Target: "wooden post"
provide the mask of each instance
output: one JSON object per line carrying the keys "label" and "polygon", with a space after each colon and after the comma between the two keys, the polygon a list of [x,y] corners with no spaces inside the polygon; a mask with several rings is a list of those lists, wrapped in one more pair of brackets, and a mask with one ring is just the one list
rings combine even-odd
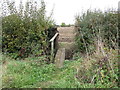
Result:
{"label": "wooden post", "polygon": [[53,62],[54,52],[54,41],[52,41],[51,44],[51,64]]}
{"label": "wooden post", "polygon": [[51,63],[54,62],[54,42],[55,38],[60,34],[56,33],[52,38],[50,41],[51,43],[51,62],[50,60]]}

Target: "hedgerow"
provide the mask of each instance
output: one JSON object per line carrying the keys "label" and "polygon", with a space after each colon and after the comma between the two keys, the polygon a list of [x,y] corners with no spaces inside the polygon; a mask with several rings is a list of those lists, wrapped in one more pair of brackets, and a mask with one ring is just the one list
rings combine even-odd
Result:
{"label": "hedgerow", "polygon": [[103,43],[104,46],[107,47],[116,49],[117,48],[118,36],[118,16],[117,11],[113,10],[109,10],[105,12],[99,11],[95,10],[97,11],[92,11],[88,10],[85,14],[84,12],[81,16],[76,16],[76,26],[78,26],[78,37],[76,39],[77,44],[79,49],[79,51],[83,52],[87,52],[90,53],[94,51],[95,51],[98,46],[98,45],[95,44],[99,43]]}
{"label": "hedgerow", "polygon": [[15,58],[22,57],[20,58],[31,56],[29,55],[35,56],[46,55],[46,54],[48,50],[49,46],[48,39],[49,41],[48,33],[48,29],[52,28],[54,26],[54,22],[51,18],[51,16],[49,17],[46,16],[45,2],[42,0],[38,8],[37,4],[38,6],[38,2],[33,2],[32,0],[28,2],[27,1],[24,7],[24,5],[21,1],[19,8],[19,9],[15,7],[15,2],[11,2],[8,0],[9,1],[4,1],[2,7],[3,7],[2,18],[2,50],[3,52],[13,56]]}
{"label": "hedgerow", "polygon": [[78,70],[77,79],[84,84],[88,83],[95,86],[97,88],[115,88],[119,87],[118,85],[119,81],[118,79],[119,75],[118,66],[118,57],[119,59],[118,50],[118,15],[117,11],[108,11],[104,12],[100,11],[91,11],[89,10],[81,16],[78,15],[76,18],[76,26],[78,30],[78,34],[76,38],[76,43],[78,47],[78,52],[80,52],[85,56],[83,61],[82,61],[80,66],[78,66]]}

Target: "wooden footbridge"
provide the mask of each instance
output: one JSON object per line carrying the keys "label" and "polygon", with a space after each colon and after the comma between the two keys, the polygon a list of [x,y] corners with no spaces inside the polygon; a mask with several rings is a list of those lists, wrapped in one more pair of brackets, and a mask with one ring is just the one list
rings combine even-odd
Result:
{"label": "wooden footbridge", "polygon": [[[76,30],[74,26],[70,26],[72,27],[58,27],[57,30],[58,31],[53,37],[50,41],[51,43],[51,61],[55,61],[53,62],[57,65],[56,66],[60,68],[63,67],[64,60],[66,59],[70,59],[72,56],[75,49],[75,42]],[[55,56],[54,51],[54,47],[55,39],[58,39],[56,40],[58,44],[57,45],[57,52]]]}

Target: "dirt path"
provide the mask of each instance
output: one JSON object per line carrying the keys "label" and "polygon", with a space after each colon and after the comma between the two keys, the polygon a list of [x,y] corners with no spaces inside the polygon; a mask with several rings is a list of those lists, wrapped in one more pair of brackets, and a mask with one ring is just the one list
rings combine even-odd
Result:
{"label": "dirt path", "polygon": [[[74,26],[70,26],[72,27],[58,27],[57,29],[59,33],[58,42],[58,49],[55,59],[56,64],[58,67],[62,67],[65,59],[70,59],[72,57],[73,53],[73,52],[75,49],[75,40],[76,32]],[[66,50],[63,50],[64,49]]]}

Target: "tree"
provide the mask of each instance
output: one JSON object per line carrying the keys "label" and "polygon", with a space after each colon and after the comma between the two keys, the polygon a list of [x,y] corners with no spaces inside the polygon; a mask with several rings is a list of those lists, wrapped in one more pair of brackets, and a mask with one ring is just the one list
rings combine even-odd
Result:
{"label": "tree", "polygon": [[66,25],[63,21],[61,24],[61,27],[65,27]]}

